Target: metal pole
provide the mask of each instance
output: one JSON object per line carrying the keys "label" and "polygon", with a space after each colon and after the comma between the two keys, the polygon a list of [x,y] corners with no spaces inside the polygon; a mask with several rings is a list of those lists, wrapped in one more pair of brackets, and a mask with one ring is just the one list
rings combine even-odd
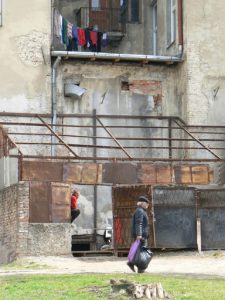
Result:
{"label": "metal pole", "polygon": [[[96,231],[97,225],[97,185],[94,185],[94,240],[96,243],[97,235],[97,229]],[[96,109],[94,109],[93,112],[93,142],[94,146],[96,146],[97,141],[96,137],[97,133],[96,123]],[[96,147],[94,147],[93,153],[94,161],[95,163],[96,161],[97,151]]]}

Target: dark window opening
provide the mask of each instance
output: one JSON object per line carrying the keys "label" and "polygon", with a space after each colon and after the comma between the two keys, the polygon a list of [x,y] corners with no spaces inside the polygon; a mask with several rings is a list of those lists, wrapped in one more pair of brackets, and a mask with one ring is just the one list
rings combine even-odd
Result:
{"label": "dark window opening", "polygon": [[124,91],[129,91],[129,83],[126,81],[122,81],[121,84],[121,90]]}
{"label": "dark window opening", "polygon": [[139,1],[135,0],[131,0],[131,20],[129,21],[134,22],[139,22]]}

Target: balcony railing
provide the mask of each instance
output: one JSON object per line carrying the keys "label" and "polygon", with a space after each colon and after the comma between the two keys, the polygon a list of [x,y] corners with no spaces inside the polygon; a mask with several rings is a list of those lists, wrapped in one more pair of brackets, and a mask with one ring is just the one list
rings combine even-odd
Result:
{"label": "balcony railing", "polygon": [[90,7],[81,7],[76,14],[77,21],[77,25],[78,27],[87,28],[93,28],[101,32],[105,32],[109,33],[114,32],[123,33],[123,35],[126,31],[126,14],[124,14],[120,8],[94,8],[94,9]]}

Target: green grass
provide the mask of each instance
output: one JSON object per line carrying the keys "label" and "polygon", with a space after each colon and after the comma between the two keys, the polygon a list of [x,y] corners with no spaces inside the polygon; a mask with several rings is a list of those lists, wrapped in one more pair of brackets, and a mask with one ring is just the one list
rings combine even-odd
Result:
{"label": "green grass", "polygon": [[[35,299],[42,300],[82,300],[113,299],[109,296],[112,294],[111,290],[110,279],[113,279],[117,281],[120,279],[125,279],[132,283],[136,282],[141,284],[161,282],[163,287],[174,300],[225,300],[225,280],[217,278],[201,278],[161,276],[154,276],[147,274],[106,274],[75,274],[73,275],[30,275],[10,276],[0,277],[0,300],[31,300]],[[125,299],[130,299],[125,295],[120,295],[118,294],[112,298],[119,300]]]}
{"label": "green grass", "polygon": [[38,264],[34,262],[30,261],[16,260],[8,264],[2,266],[1,268],[3,271],[18,270],[30,270],[28,269],[34,270],[47,269],[51,269],[53,268],[49,266],[44,264]]}

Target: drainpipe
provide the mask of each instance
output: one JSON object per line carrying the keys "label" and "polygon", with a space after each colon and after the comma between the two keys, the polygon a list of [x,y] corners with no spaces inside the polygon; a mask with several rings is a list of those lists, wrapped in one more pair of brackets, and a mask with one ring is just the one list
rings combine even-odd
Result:
{"label": "drainpipe", "polygon": [[178,44],[180,55],[181,58],[183,54],[183,0],[178,0]]}
{"label": "drainpipe", "polygon": [[[57,68],[61,60],[61,57],[57,57],[52,67],[52,128],[54,132],[56,127],[57,126],[55,126],[57,118],[57,103],[56,86],[56,82]],[[51,136],[51,141],[52,145],[51,150],[51,155],[54,156],[55,154],[55,147],[53,144],[55,141],[55,136]]]}

